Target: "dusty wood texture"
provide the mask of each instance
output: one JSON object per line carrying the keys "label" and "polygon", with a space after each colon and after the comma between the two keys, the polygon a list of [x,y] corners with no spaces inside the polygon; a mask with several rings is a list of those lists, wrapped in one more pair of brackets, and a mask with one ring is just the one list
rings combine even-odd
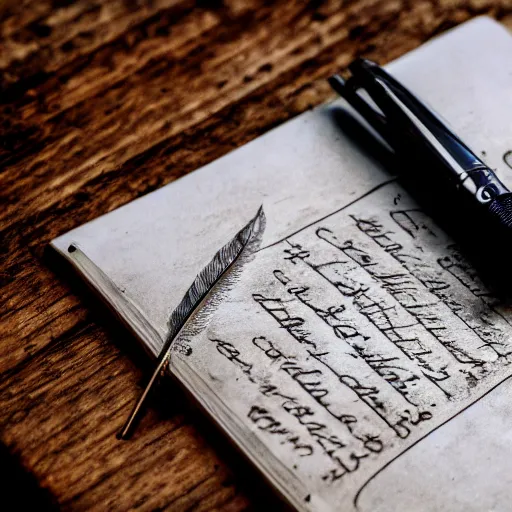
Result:
{"label": "dusty wood texture", "polygon": [[6,452],[42,490],[40,495],[66,510],[244,510],[258,505],[268,492],[253,491],[253,474],[239,470],[239,461],[201,419],[189,412],[181,395],[174,399],[172,385],[161,390],[132,442],[118,442],[115,437],[141,385],[147,361],[122,330],[110,324],[79,289],[53,270],[43,251],[51,238],[155,189],[216,158],[331,96],[324,79],[361,53],[384,63],[423,43],[427,39],[477,14],[488,13],[512,26],[512,0],[370,0],[290,2],[153,0],[133,2],[122,0],[42,0],[34,2],[8,0],[0,3],[0,175],[2,256],[0,372],[1,441]]}

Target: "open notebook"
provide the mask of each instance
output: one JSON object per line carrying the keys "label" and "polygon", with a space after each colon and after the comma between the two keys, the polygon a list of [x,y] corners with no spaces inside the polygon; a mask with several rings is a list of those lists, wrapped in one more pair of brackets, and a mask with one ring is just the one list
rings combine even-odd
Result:
{"label": "open notebook", "polygon": [[[200,270],[255,214],[262,203],[267,221],[259,249],[193,335],[176,342],[170,370],[281,494],[298,510],[509,510],[512,497],[512,397],[512,314],[491,295],[451,240],[418,207],[389,173],[349,140],[337,126],[335,112],[346,105],[340,100],[306,113],[186,177],[55,239],[52,243],[126,323],[153,356],[160,352],[170,316]],[[387,66],[390,71],[445,117],[459,135],[495,169],[506,184],[512,186],[512,37],[500,24],[481,17],[447,33]]]}

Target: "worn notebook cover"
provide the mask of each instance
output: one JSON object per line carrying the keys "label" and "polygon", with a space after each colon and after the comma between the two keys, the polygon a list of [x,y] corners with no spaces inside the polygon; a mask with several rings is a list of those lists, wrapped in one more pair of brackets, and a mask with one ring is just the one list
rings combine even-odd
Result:
{"label": "worn notebook cover", "polygon": [[[348,138],[338,125],[343,102],[337,101],[304,114],[192,174],[54,240],[51,245],[67,258],[155,356],[167,333],[169,317],[197,275],[219,249],[247,223],[263,203],[267,222],[259,250],[193,329],[176,341],[170,370],[287,500],[299,510],[508,510],[512,495],[511,399],[512,315],[486,288],[452,240],[422,212],[392,176]],[[480,17],[428,43],[388,66],[389,70],[436,109],[511,187],[512,183],[512,37],[501,25]]]}

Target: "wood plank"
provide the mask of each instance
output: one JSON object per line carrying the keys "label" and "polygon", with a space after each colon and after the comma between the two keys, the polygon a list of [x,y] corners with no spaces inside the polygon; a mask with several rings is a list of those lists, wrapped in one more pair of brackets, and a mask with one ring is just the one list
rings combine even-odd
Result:
{"label": "wood plank", "polygon": [[186,399],[170,384],[162,388],[132,442],[118,442],[115,437],[139,389],[148,362],[135,343],[45,256],[45,247],[52,238],[155,189],[207,163],[332,96],[324,78],[342,68],[361,53],[384,63],[415,47],[439,32],[479,14],[488,13],[512,26],[512,0],[422,0],[417,2],[374,0],[291,2],[158,0],[145,2],[63,1],[7,2],[0,8],[0,194],[5,207],[0,212],[4,262],[1,275],[0,383],[0,441],[60,508],[78,510],[215,510],[241,510],[277,504],[265,487],[251,490],[255,477],[249,468],[238,469],[239,459],[200,417],[188,411]]}

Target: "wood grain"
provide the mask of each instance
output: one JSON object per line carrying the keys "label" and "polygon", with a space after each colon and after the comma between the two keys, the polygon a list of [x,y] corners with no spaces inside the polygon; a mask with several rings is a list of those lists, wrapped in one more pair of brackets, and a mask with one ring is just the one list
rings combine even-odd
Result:
{"label": "wood grain", "polygon": [[361,54],[385,63],[443,31],[474,16],[488,13],[512,27],[512,0],[427,0],[265,1],[95,0],[0,1],[0,223],[2,246],[0,348],[0,440],[10,464],[17,463],[27,475],[23,485],[39,485],[38,499],[66,510],[220,510],[235,511],[278,506],[269,492],[201,417],[188,410],[186,399],[170,383],[161,389],[132,441],[119,443],[115,437],[141,385],[148,361],[130,338],[44,252],[50,239],[170,182],[331,97],[325,78]]}

